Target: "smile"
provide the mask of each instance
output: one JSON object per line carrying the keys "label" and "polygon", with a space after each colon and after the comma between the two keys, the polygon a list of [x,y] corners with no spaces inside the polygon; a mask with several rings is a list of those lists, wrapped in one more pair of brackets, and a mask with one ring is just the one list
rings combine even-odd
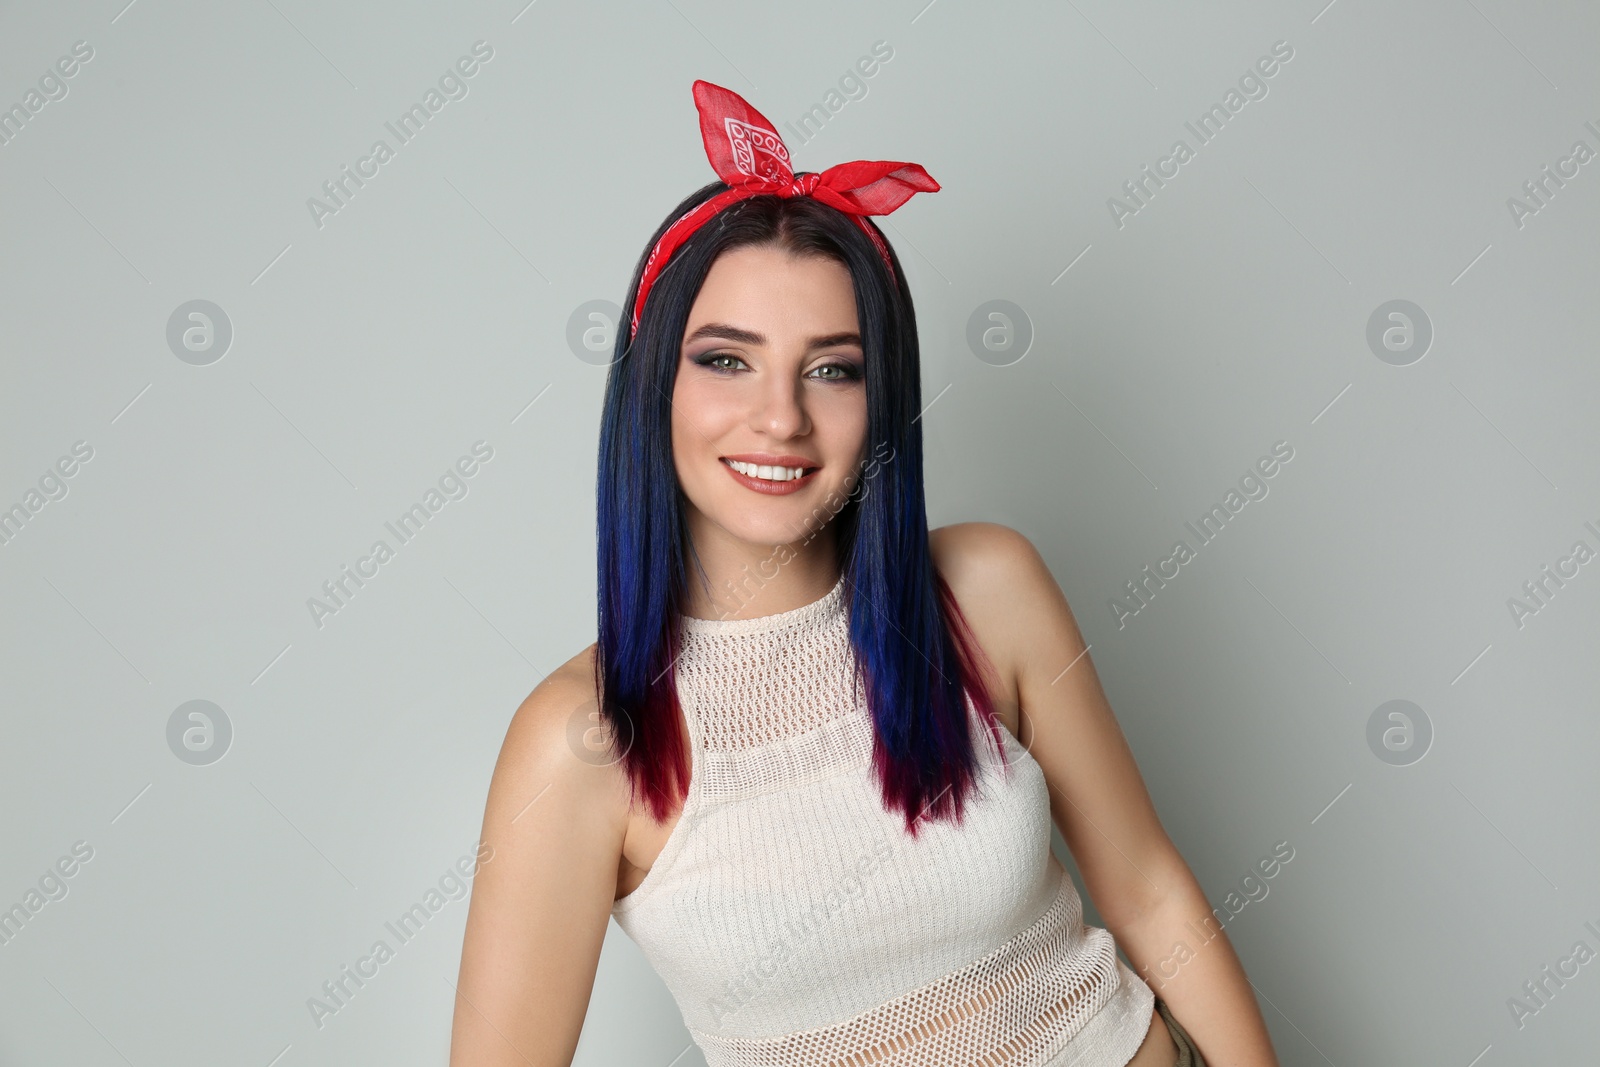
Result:
{"label": "smile", "polygon": [[795,467],[768,466],[731,460],[724,461],[735,470],[750,477],[760,478],[764,480],[781,481],[796,480],[805,474],[807,468]]}
{"label": "smile", "polygon": [[763,465],[723,458],[721,462],[737,482],[755,491],[772,495],[784,495],[798,491],[812,481],[820,467],[791,467],[771,465]]}

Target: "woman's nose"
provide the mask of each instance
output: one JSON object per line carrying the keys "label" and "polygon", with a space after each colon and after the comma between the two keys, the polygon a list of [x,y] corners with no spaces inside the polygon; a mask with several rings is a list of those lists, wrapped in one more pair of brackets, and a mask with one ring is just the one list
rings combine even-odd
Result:
{"label": "woman's nose", "polygon": [[801,383],[791,378],[775,376],[763,387],[755,415],[757,426],[763,432],[778,437],[790,437],[804,432],[808,425]]}

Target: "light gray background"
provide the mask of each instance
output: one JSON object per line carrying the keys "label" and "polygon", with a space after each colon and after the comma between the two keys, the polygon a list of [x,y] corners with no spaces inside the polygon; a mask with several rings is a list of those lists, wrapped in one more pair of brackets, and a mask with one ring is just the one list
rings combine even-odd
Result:
{"label": "light gray background", "polygon": [[[1507,602],[1581,540],[1600,549],[1594,354],[1600,161],[1588,163],[1519,227],[1506,202],[1600,126],[1600,11],[1579,1],[985,4],[481,3],[477,4],[111,3],[7,5],[0,14],[0,103],[10,106],[81,39],[95,54],[0,152],[4,374],[0,405],[0,507],[19,505],[78,440],[94,454],[0,551],[4,771],[0,906],[16,904],[78,840],[95,853],[0,953],[0,1061],[8,1065],[444,1063],[466,900],[451,901],[320,1029],[306,1003],[475,846],[491,768],[511,712],[542,676],[593,640],[593,461],[604,373],[567,342],[573,312],[593,300],[618,302],[647,235],[679,198],[709,179],[689,89],[697,76],[734,88],[780,125],[801,170],[859,158],[917,160],[944,185],[886,219],[921,316],[930,521],[998,520],[1034,539],[1065,589],[1167,827],[1216,905],[1282,840],[1296,855],[1229,924],[1285,1064],[1557,1064],[1591,1057],[1600,965],[1592,962],[1519,1028],[1507,1001],[1600,927],[1594,784],[1600,563],[1586,565],[1519,627]],[[688,1044],[674,1005],[631,941],[610,931],[577,1063],[666,1066]],[[480,39],[494,56],[336,215],[316,225],[306,205]],[[306,604],[479,441],[494,455],[345,607],[318,627]],[[1109,603],[1280,440],[1295,458],[1122,628]],[[1435,334],[1423,359],[1395,367],[1368,347],[1368,317],[1394,298],[1421,306]],[[224,358],[196,367],[168,347],[168,317],[196,298],[220,305],[234,330]],[[1395,698],[1419,706],[1435,734],[1424,759],[1396,767],[1368,747],[1368,718]],[[234,733],[222,760],[193,767],[168,747],[168,719],[191,699],[219,705]],[[968,347],[968,322],[991,299],[1015,303],[1034,335],[1024,359],[996,367]],[[1209,145],[1185,130],[1280,40],[1294,54]],[[1106,202],[1182,137],[1196,155],[1120,228]],[[808,141],[788,129],[880,41],[894,54]]]}

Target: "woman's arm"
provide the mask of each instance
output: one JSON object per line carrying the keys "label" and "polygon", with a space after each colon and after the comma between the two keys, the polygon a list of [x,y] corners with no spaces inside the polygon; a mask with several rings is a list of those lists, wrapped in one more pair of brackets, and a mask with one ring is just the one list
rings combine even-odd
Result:
{"label": "woman's arm", "polygon": [[512,718],[489,788],[481,840],[493,848],[492,859],[480,865],[471,896],[454,1012],[450,1067],[552,1067],[570,1064],[580,1035],[615,892],[627,808],[617,766],[598,767],[577,757],[569,746],[568,729],[572,715],[595,699],[588,649],[537,686]]}
{"label": "woman's arm", "polygon": [[[1222,933],[1200,948],[1189,922],[1204,930],[1211,909],[1196,879],[1162,827],[1134,759],[1105,696],[1068,603],[1036,548],[1022,534],[995,523],[967,523],[941,529],[941,569],[1007,689],[1001,699],[1015,697],[1021,709],[1018,736],[1044,771],[1050,790],[1052,815],[1083,876],[1090,897],[1134,969],[1169,1006],[1208,1062],[1246,1067],[1278,1067],[1269,1036],[1242,966]],[[1180,968],[1170,960],[1180,941],[1195,949]]]}

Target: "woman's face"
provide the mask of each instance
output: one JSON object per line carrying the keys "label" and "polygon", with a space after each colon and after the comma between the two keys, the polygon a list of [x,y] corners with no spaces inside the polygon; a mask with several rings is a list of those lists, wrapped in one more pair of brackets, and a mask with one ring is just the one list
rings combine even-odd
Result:
{"label": "woman's face", "polygon": [[824,257],[798,257],[773,246],[744,246],[724,252],[713,264],[688,317],[672,399],[672,442],[677,478],[687,500],[689,529],[704,553],[701,539],[725,534],[735,540],[770,547],[804,541],[829,521],[855,483],[866,452],[867,418],[864,361],[851,277],[844,265]]}

